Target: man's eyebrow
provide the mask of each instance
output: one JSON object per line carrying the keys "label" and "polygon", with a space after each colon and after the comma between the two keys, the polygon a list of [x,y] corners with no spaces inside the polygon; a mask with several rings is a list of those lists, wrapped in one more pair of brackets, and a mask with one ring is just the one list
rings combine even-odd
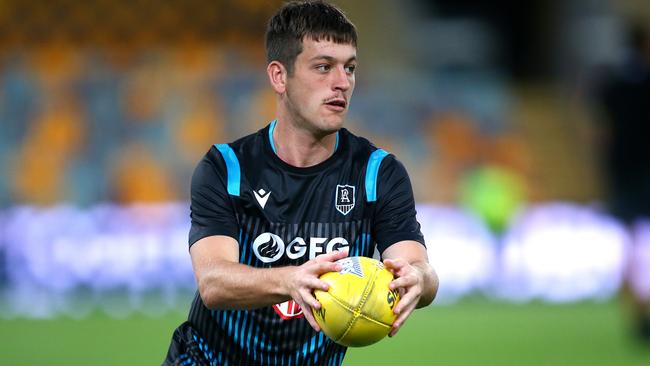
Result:
{"label": "man's eyebrow", "polygon": [[[334,57],[326,55],[316,55],[310,59],[310,61],[323,60],[325,60],[329,62],[334,62],[338,60]],[[345,63],[347,63],[358,60],[356,56],[353,56],[349,58]]]}

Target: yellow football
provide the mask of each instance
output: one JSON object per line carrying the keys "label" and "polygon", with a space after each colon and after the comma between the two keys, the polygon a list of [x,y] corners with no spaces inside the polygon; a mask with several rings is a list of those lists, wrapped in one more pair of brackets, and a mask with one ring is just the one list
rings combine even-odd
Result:
{"label": "yellow football", "polygon": [[388,286],[394,278],[392,273],[379,261],[365,257],[349,257],[336,261],[344,267],[341,271],[325,273],[319,278],[330,285],[328,292],[318,290],[314,292],[317,299],[321,304],[321,309],[312,309],[316,320],[325,334],[339,344],[350,347],[360,347],[370,345],[384,338],[389,332],[396,317],[393,310],[399,299],[398,291],[391,291]]}

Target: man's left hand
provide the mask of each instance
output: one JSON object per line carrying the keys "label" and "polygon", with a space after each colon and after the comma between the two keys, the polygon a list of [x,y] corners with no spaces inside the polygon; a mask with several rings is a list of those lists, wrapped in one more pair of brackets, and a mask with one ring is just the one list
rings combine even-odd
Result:
{"label": "man's left hand", "polygon": [[403,259],[385,259],[383,263],[387,269],[391,271],[396,278],[391,282],[389,286],[392,291],[398,289],[400,296],[400,300],[393,310],[397,317],[389,334],[390,338],[395,335],[418,304],[423,291],[424,277],[423,271],[412,265]]}

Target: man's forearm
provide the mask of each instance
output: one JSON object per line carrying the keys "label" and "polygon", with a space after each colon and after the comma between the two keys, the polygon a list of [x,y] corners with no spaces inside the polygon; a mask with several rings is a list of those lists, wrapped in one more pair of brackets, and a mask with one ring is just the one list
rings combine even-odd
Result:
{"label": "man's forearm", "polygon": [[201,277],[198,284],[200,295],[205,305],[211,309],[250,309],[280,303],[291,299],[283,282],[292,267],[267,268],[256,268],[242,264],[222,260],[213,264],[215,268]]}

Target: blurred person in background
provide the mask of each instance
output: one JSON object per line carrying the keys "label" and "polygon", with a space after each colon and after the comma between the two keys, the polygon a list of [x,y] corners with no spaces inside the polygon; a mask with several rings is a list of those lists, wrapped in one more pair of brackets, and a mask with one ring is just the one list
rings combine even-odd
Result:
{"label": "blurred person in background", "polygon": [[372,257],[376,248],[396,278],[389,286],[403,295],[393,311],[398,315],[389,334],[394,336],[414,309],[431,304],[437,291],[437,276],[429,264],[420,225],[417,221],[412,188],[405,167],[391,155],[342,128],[355,84],[356,52],[357,37],[355,27],[338,8],[321,1],[287,3],[269,22],[266,37],[268,79],[277,97],[277,119],[258,132],[228,144],[214,145],[194,171],[191,188],[191,228],[189,238],[190,252],[198,287],[187,321],[176,329],[164,365],[198,365],[230,364],[247,365],[340,365],[347,349],[324,336],[311,311],[321,306],[312,293],[314,289],[327,290],[329,285],[318,278],[322,273],[341,270],[338,260],[350,255]]}
{"label": "blurred person in background", "polygon": [[627,51],[623,63],[617,68],[607,73],[599,87],[597,97],[605,116],[606,128],[606,139],[604,148],[608,209],[628,226],[631,234],[632,242],[626,277],[625,296],[631,300],[636,335],[650,344],[650,235],[648,227],[650,223],[650,146],[647,141],[650,134],[650,47],[647,29],[637,26],[631,29]]}

